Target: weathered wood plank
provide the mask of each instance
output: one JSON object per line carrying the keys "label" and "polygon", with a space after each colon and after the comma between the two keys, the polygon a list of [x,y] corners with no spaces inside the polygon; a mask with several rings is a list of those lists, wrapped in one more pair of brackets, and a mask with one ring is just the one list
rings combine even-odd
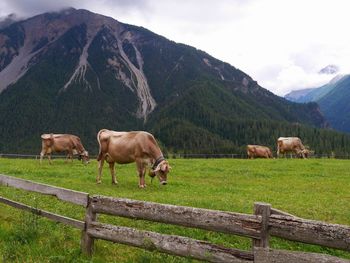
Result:
{"label": "weathered wood plank", "polygon": [[56,222],[58,222],[83,230],[85,227],[85,223],[82,221],[63,216],[39,209],[20,203],[0,196],[0,202],[7,205],[23,210],[28,211],[34,214],[45,217]]}
{"label": "weathered wood plank", "polygon": [[97,220],[97,214],[93,212],[91,204],[91,200],[89,198],[89,203],[86,209],[85,222],[85,228],[82,232],[81,241],[81,250],[86,254],[89,256],[92,256],[94,248],[94,239],[92,236],[88,235],[87,230],[91,223]]}
{"label": "weathered wood plank", "polygon": [[255,203],[254,204],[254,214],[258,216],[261,216],[262,220],[261,227],[261,235],[260,239],[253,239],[253,247],[262,247],[266,248],[269,247],[269,240],[268,223],[271,212],[271,205],[266,203],[257,202]]}
{"label": "weathered wood plank", "polygon": [[276,215],[281,215],[293,217],[298,218],[297,216],[291,214],[280,210],[275,208],[271,208],[271,214]]}
{"label": "weathered wood plank", "polygon": [[67,189],[58,187],[51,186],[46,184],[38,183],[27,180],[22,179],[4,175],[0,174],[0,184],[17,188],[30,191],[36,192],[48,195],[56,196],[58,199],[76,204],[81,205],[85,207],[87,206],[88,198],[88,193],[81,192]]}
{"label": "weathered wood plank", "polygon": [[256,247],[254,250],[254,263],[278,263],[282,262],[287,263],[296,263],[294,262],[303,263],[350,263],[350,261],[348,260],[328,255],[316,253],[301,252],[281,250],[276,250],[264,248],[260,248]]}
{"label": "weathered wood plank", "polygon": [[297,241],[305,243],[313,244],[350,251],[350,226],[334,224],[330,224],[318,221],[308,220],[294,217],[278,215],[270,215],[269,225],[270,235],[279,237],[284,238],[290,240]]}
{"label": "weathered wood plank", "polygon": [[161,204],[127,199],[98,196],[92,196],[92,205],[94,213],[102,213],[124,217],[141,219],[190,227],[245,236],[260,239],[261,217],[253,215],[249,215],[237,213],[212,210],[188,207]]}
{"label": "weathered wood plank", "polygon": [[142,231],[126,227],[115,226],[94,222],[88,226],[87,233],[95,238],[102,239],[114,242],[138,247],[153,251],[153,250],[183,257],[189,257],[201,260],[205,260],[211,262],[235,262],[239,263],[248,262],[252,262],[253,258],[253,253],[251,252],[227,248],[206,242],[179,236],[171,235],[165,235],[148,231]]}

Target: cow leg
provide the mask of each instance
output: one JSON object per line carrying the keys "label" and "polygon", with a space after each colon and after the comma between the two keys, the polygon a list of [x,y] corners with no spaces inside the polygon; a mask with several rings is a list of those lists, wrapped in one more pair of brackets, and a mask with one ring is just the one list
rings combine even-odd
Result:
{"label": "cow leg", "polygon": [[112,184],[118,184],[118,183],[116,179],[115,170],[114,166],[115,164],[116,163],[113,162],[109,163],[109,166],[112,178]]}
{"label": "cow leg", "polygon": [[145,180],[145,174],[146,168],[144,164],[143,165],[142,161],[136,161],[137,169],[139,176],[139,188],[144,188],[146,187]]}
{"label": "cow leg", "polygon": [[43,156],[44,158],[45,153],[43,150],[40,154],[40,164],[42,164]]}
{"label": "cow leg", "polygon": [[96,179],[96,183],[98,184],[102,183],[101,182],[102,171],[104,163],[104,159],[103,158],[99,160],[98,163],[98,173]]}
{"label": "cow leg", "polygon": [[66,161],[67,163],[70,158],[71,162],[73,161],[72,155],[73,157],[73,152],[72,151],[68,151],[67,154]]}
{"label": "cow leg", "polygon": [[46,156],[48,156],[49,164],[52,164],[51,157],[51,153],[50,153]]}

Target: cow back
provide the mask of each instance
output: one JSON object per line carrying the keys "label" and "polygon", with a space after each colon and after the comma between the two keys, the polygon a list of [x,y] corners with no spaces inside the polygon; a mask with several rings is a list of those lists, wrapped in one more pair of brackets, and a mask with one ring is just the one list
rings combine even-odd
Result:
{"label": "cow back", "polygon": [[107,141],[103,136],[99,137],[102,139],[100,142],[102,152],[102,156],[108,156],[110,162],[114,161],[118,163],[128,163],[138,161],[150,162],[156,159],[162,154],[156,141],[153,136],[149,133],[142,131],[134,131],[130,132],[120,132],[109,135]]}

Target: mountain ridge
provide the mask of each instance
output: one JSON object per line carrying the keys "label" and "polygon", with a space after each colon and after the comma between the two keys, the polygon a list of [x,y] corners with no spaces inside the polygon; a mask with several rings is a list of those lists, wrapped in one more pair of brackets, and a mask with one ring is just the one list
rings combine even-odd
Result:
{"label": "mountain ridge", "polygon": [[349,74],[345,75],[338,75],[332,79],[326,84],[320,87],[309,90],[301,90],[302,96],[296,97],[297,92],[292,92],[286,95],[285,98],[300,103],[311,102],[315,102],[319,104],[321,110],[326,118],[329,122],[331,127],[340,131],[350,132],[350,117],[348,113],[350,110],[349,104],[348,102],[350,98],[350,75]]}
{"label": "mountain ridge", "polygon": [[[122,23],[116,20],[84,10],[69,9],[60,13],[47,13],[14,23],[0,31],[0,82],[3,86],[0,95],[0,130],[3,137],[0,147],[0,151],[32,151],[37,147],[40,134],[50,132],[78,134],[92,148],[96,148],[96,134],[99,129],[129,130],[146,129],[156,134],[157,138],[165,142],[175,151],[182,151],[194,141],[199,142],[185,150],[200,152],[209,150],[216,151],[243,150],[244,145],[257,140],[262,142],[266,139],[271,145],[275,142],[268,134],[273,132],[267,123],[274,122],[278,133],[294,135],[305,133],[311,139],[312,127],[327,127],[327,124],[316,103],[301,105],[286,100],[261,87],[250,76],[233,66],[219,60],[202,51],[188,45],[175,43],[144,28]],[[192,136],[182,136],[180,122],[183,129],[189,132]],[[259,125],[266,130],[263,136],[259,136]],[[168,140],[170,133],[178,145]],[[324,131],[331,138],[334,134],[330,131]],[[13,143],[13,135],[20,139]],[[235,133],[235,125],[241,126]],[[242,132],[251,135],[241,137]],[[318,151],[326,151],[321,146]],[[255,133],[247,132],[254,129]],[[197,130],[197,136],[192,131]]]}
{"label": "mountain ridge", "polygon": [[285,98],[291,101],[300,103],[311,102],[316,102],[332,90],[337,84],[340,81],[345,77],[348,76],[343,74],[338,74],[330,80],[327,84],[323,85],[320,87],[303,89],[299,90],[294,90],[285,95],[284,98]]}

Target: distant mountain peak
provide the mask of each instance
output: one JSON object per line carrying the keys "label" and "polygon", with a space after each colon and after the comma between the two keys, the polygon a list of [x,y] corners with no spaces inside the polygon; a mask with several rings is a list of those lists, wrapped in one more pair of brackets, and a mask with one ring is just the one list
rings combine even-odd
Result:
{"label": "distant mountain peak", "polygon": [[318,73],[321,74],[327,74],[331,75],[335,74],[339,72],[339,67],[337,65],[331,64],[329,65],[328,65],[320,70]]}

